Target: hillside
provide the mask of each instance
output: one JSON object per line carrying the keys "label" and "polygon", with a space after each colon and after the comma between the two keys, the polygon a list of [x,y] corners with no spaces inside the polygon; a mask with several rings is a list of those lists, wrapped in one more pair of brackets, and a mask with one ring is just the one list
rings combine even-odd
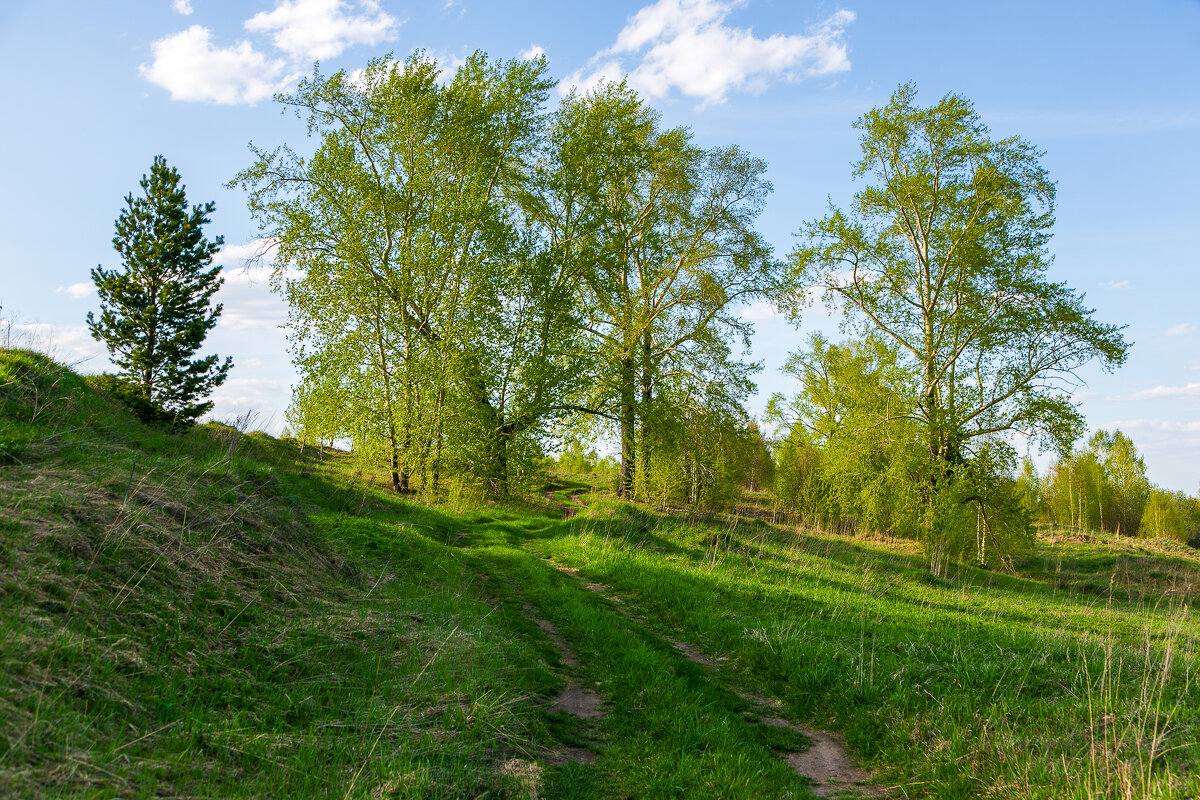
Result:
{"label": "hillside", "polygon": [[658,514],[574,484],[521,504],[484,506],[449,497],[426,505],[398,498],[340,454],[210,423],[177,436],[145,428],[87,380],[35,353],[3,351],[0,361],[0,784],[13,797],[327,797],[340,798],[895,797],[1186,798],[1200,796],[1200,695],[1193,686],[1200,630],[1188,610],[1200,589],[1200,558],[1186,546],[1070,532],[1047,533],[1014,575],[961,568],[935,578],[913,545],[797,531],[743,518],[700,519]]}

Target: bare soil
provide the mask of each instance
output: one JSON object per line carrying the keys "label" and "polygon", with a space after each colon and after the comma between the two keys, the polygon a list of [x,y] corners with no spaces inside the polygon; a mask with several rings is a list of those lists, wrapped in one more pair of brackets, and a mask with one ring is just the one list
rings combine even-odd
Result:
{"label": "bare soil", "polygon": [[887,797],[887,792],[883,788],[870,783],[872,776],[857,766],[840,736],[801,725],[776,717],[760,719],[763,725],[788,728],[799,732],[811,740],[811,746],[802,752],[791,752],[782,754],[785,761],[799,774],[813,782],[811,789],[819,798],[850,790],[869,797]]}
{"label": "bare soil", "polygon": [[[565,712],[584,720],[603,719],[607,713],[603,706],[603,698],[593,690],[582,687],[568,674],[568,683],[550,703],[554,711]],[[526,605],[524,609],[526,614],[547,636],[559,652],[561,661],[571,670],[578,669],[579,663],[570,645],[559,633],[553,623],[535,616],[533,607]],[[556,764],[571,762],[590,764],[596,760],[596,753],[584,748],[564,748],[547,754],[547,763]]]}

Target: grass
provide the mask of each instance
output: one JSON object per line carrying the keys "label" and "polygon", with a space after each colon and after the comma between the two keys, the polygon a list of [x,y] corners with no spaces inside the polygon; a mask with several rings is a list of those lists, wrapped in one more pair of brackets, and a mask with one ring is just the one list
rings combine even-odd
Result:
{"label": "grass", "polygon": [[[1194,685],[1199,631],[1189,609],[1200,586],[1200,557],[1187,547],[1045,530],[1036,552],[1008,575],[964,567],[931,577],[922,554],[909,544],[823,535],[740,518],[702,520],[657,513],[594,493],[570,520],[543,496],[507,505],[419,504],[398,499],[339,455],[212,423],[175,436],[143,427],[84,379],[32,352],[0,350],[0,787],[11,797],[231,797],[430,798],[811,797],[811,787],[778,756],[807,747],[804,735],[764,719],[770,715],[841,733],[896,797],[1189,798],[1200,796],[1200,694]],[[555,710],[552,700],[567,686],[592,690],[604,699],[604,717],[584,720]],[[563,481],[550,494],[566,503],[588,487]],[[694,646],[709,663],[691,662],[672,642]],[[767,711],[752,696],[776,701]]]}
{"label": "grass", "polygon": [[354,480],[330,455],[211,425],[178,437],[144,428],[66,371],[25,352],[0,354],[6,425],[22,454],[0,474],[0,783],[10,797],[292,796],[299,797],[474,797],[504,788],[500,765],[543,748],[547,733],[538,709],[522,699],[554,688],[558,680],[516,630],[506,628],[477,586],[480,578],[457,550],[418,533],[452,528],[459,522],[434,511],[407,505]]}
{"label": "grass", "polygon": [[[1142,554],[1167,577],[1150,582],[1139,569],[1106,571],[1134,557],[1104,545],[1046,541],[1026,573],[1013,576],[962,568],[943,580],[929,575],[921,558],[902,547],[781,530],[753,522],[721,530],[664,517],[630,526],[628,506],[595,501],[567,535],[533,544],[536,551],[612,588],[644,612],[646,620],[669,635],[698,643],[709,656],[725,656],[737,681],[782,697],[793,715],[818,727],[844,731],[850,743],[908,795],[940,797],[1200,797],[1200,695],[1195,688],[1197,628],[1189,613],[1186,577],[1200,577],[1200,559],[1182,547],[1166,555]],[[1094,575],[1103,574],[1105,593],[1079,590]]]}

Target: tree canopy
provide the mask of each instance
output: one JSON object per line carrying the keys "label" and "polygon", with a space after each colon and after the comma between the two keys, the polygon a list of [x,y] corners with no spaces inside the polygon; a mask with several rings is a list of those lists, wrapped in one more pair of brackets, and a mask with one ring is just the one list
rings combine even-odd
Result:
{"label": "tree canopy", "polygon": [[902,85],[883,108],[873,109],[856,121],[863,153],[852,174],[867,181],[846,211],[838,208],[802,227],[802,243],[789,255],[789,289],[782,302],[797,316],[813,292],[842,310],[845,328],[894,354],[897,376],[889,388],[904,399],[873,410],[878,420],[864,431],[895,424],[915,424],[927,455],[927,467],[910,472],[921,490],[927,536],[941,557],[946,547],[970,550],[983,563],[992,541],[1028,539],[1028,519],[1010,486],[1016,455],[1006,437],[1017,431],[1064,452],[1083,430],[1083,419],[1069,393],[1081,384],[1080,368],[1094,362],[1109,370],[1123,363],[1128,347],[1118,326],[1098,322],[1079,294],[1048,276],[1055,187],[1039,160],[1043,154],[1020,137],[994,139],[968,100],[951,93],[929,108],[918,107],[914,85]]}
{"label": "tree canopy", "polygon": [[124,270],[97,267],[90,272],[100,299],[101,313],[98,319],[89,311],[87,323],[93,338],[104,342],[120,372],[123,393],[142,416],[186,425],[213,407],[202,399],[223,383],[233,363],[229,357],[221,364],[218,355],[192,358],[221,314],[222,306],[209,303],[223,282],[219,267],[208,268],[224,237],[208,240],[202,232],[216,206],[213,202],[189,207],[179,173],[160,155],[155,157],[150,174],[141,178],[142,197],[129,194],[115,224],[114,246],[121,258]]}
{"label": "tree canopy", "polygon": [[861,135],[862,159],[854,166],[853,177],[870,179],[846,212],[840,209],[803,227],[803,242],[790,256],[793,309],[806,291],[815,289],[843,307],[850,330],[887,339],[916,371],[918,402],[910,414],[925,428],[930,454],[941,460],[958,463],[993,435],[1018,430],[1061,450],[1082,431],[1082,419],[1069,393],[1080,384],[1079,368],[1094,361],[1107,370],[1124,363],[1128,347],[1118,326],[1097,322],[1079,294],[1047,275],[1056,188],[1039,160],[1043,154],[1020,137],[993,139],[968,100],[950,93],[930,108],[916,106],[916,90],[911,84],[900,87],[886,106],[869,111],[854,124]]}
{"label": "tree canopy", "polygon": [[749,325],[735,314],[740,301],[764,295],[777,280],[770,248],[753,226],[772,187],[765,179],[766,164],[736,147],[698,148],[685,128],[662,129],[658,114],[624,83],[605,83],[586,93],[568,95],[550,123],[543,157],[526,197],[530,216],[541,224],[552,255],[579,276],[576,314],[588,375],[575,406],[616,428],[621,450],[620,494],[632,492],[639,470],[672,438],[662,427],[674,418],[676,429],[688,419],[728,417],[752,389],[748,377],[754,367],[735,359],[731,344],[739,339],[748,347]]}

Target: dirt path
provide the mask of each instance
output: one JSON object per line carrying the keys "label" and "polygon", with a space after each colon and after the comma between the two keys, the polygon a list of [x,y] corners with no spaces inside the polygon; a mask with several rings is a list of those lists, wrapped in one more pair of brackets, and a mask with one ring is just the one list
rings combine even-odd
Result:
{"label": "dirt path", "polygon": [[[603,698],[595,692],[579,685],[572,674],[580,665],[570,645],[559,633],[556,627],[550,622],[537,616],[533,607],[526,604],[524,608],[525,615],[541,629],[555,646],[563,663],[568,669],[567,684],[551,702],[551,707],[554,711],[565,712],[583,720],[602,720],[608,713],[603,707]],[[547,754],[547,761],[552,764],[560,764],[571,762],[590,764],[596,760],[596,753],[586,748],[568,747],[559,749]]]}
{"label": "dirt path", "polygon": [[563,510],[563,519],[568,520],[577,515],[579,511],[587,507],[586,503],[581,497],[589,490],[579,490],[569,495],[567,502],[560,501],[555,495],[555,490],[551,489],[546,489],[541,492],[542,496],[549,500],[558,504]]}
{"label": "dirt path", "polygon": [[[809,780],[812,792],[819,797],[845,797],[887,798],[890,792],[872,781],[873,775],[859,767],[839,734],[819,730],[790,721],[778,715],[785,707],[780,700],[747,692],[732,686],[734,692],[757,707],[764,714],[757,717],[758,724],[789,729],[798,732],[810,740],[810,746],[801,751],[779,750],[778,754],[799,775]],[[668,642],[685,658],[694,663],[719,672],[727,657],[710,658],[691,644],[667,638]],[[604,593],[610,600],[621,602],[618,597],[602,584],[586,582],[576,569],[555,565],[559,571],[581,582],[588,591]],[[575,665],[570,649],[548,622],[536,621],[564,653],[563,659],[570,667]],[[617,610],[624,616],[640,625],[627,611]]]}

